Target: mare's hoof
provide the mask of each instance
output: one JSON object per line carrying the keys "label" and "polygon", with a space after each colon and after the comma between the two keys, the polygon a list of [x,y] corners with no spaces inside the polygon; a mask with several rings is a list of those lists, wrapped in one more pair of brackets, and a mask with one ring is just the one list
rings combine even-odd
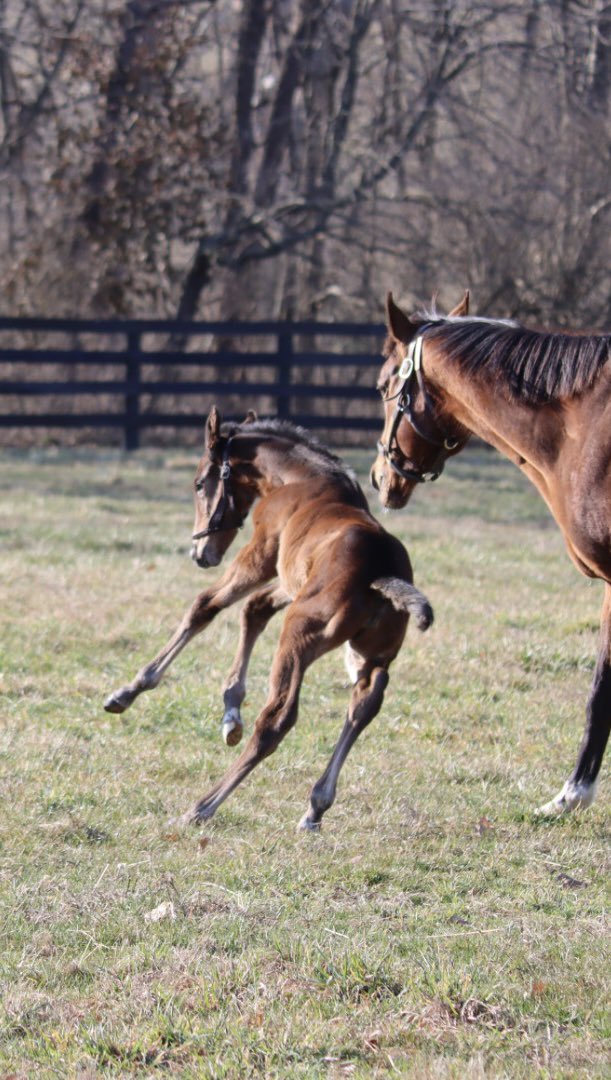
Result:
{"label": "mare's hoof", "polygon": [[243,724],[237,712],[233,710],[229,710],[223,718],[222,725],[222,736],[226,745],[231,746],[235,746],[241,741],[243,732]]}
{"label": "mare's hoof", "polygon": [[320,832],[322,823],[320,820],[319,822],[309,820],[307,812],[297,826],[298,831]]}
{"label": "mare's hoof", "polygon": [[540,806],[535,809],[535,814],[540,817],[552,817],[559,816],[569,811],[569,808],[559,798],[555,798],[547,803]]}
{"label": "mare's hoof", "polygon": [[554,799],[536,809],[535,813],[540,816],[549,817],[557,817],[577,809],[585,809],[594,801],[596,789],[594,784],[589,785],[581,784],[574,784],[568,781]]}
{"label": "mare's hoof", "polygon": [[118,714],[123,712],[128,708],[132,701],[131,696],[125,695],[121,690],[108,696],[104,703],[104,709],[108,712]]}

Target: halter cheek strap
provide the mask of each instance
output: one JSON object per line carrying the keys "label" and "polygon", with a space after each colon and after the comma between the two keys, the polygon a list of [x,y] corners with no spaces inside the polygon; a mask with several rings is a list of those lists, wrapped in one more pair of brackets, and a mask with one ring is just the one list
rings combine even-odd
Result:
{"label": "halter cheek strap", "polygon": [[420,373],[422,365],[423,335],[419,334],[409,345],[404,359],[399,369],[398,376],[408,381],[414,372]]}
{"label": "halter cheek strap", "polygon": [[[385,458],[396,473],[406,479],[411,479],[417,482],[430,482],[438,479],[443,470],[447,453],[457,447],[459,440],[446,437],[441,439],[431,436],[421,429],[412,412],[410,387],[414,376],[425,403],[425,411],[432,408],[431,400],[425,386],[422,372],[423,332],[428,326],[421,328],[421,332],[409,345],[404,359],[398,371],[398,376],[404,380],[398,395],[387,443],[377,442],[377,449]],[[430,470],[424,471],[411,464],[400,449],[397,439],[397,432],[402,416],[406,419],[418,436],[430,444],[439,448],[439,452]],[[408,464],[400,465],[394,456],[398,452]]]}
{"label": "halter cheek strap", "polygon": [[[220,532],[231,531],[242,527],[245,517],[239,513],[235,505],[233,490],[231,482],[231,466],[229,460],[231,438],[228,438],[225,448],[220,473],[221,493],[206,528],[192,535],[192,540],[198,540]],[[232,520],[225,522],[225,518],[229,511]]]}

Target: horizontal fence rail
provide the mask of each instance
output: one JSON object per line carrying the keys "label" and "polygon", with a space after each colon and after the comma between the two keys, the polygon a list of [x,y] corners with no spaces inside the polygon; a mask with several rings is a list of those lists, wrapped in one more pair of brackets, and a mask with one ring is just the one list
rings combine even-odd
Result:
{"label": "horizontal fence rail", "polygon": [[[0,317],[0,428],[120,428],[126,450],[139,447],[141,429],[161,427],[201,427],[205,410],[215,402],[226,419],[238,419],[250,408],[307,426],[335,431],[377,431],[381,420],[375,384],[379,370],[383,326],[376,324],[297,322],[183,322],[159,320],[86,320]],[[57,400],[72,399],[73,409],[58,409]],[[173,402],[169,411],[157,401],[165,396]],[[196,346],[203,337],[206,347]]]}

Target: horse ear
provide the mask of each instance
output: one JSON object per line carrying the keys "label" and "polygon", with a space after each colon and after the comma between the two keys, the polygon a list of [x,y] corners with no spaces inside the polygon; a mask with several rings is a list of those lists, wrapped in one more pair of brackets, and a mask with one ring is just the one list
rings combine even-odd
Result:
{"label": "horse ear", "polygon": [[212,406],[206,422],[205,435],[205,444],[206,448],[209,452],[213,452],[220,438],[220,427],[221,425],[220,416],[216,406]]}
{"label": "horse ear", "polygon": [[245,417],[241,423],[241,426],[247,425],[256,422],[258,418],[256,413],[253,409],[249,409]]}
{"label": "horse ear", "polygon": [[470,295],[469,290],[466,289],[462,300],[453,310],[449,312],[449,317],[463,317],[469,315],[469,303]]}
{"label": "horse ear", "polygon": [[395,340],[405,343],[409,342],[412,338],[416,329],[416,325],[412,323],[409,318],[395,303],[391,292],[387,294],[386,307],[387,326],[390,334]]}

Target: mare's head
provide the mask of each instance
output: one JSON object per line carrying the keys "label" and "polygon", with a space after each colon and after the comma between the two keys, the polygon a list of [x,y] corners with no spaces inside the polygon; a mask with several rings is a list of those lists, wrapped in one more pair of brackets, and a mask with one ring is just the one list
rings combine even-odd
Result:
{"label": "mare's head", "polygon": [[[427,386],[421,364],[423,339],[427,330],[444,321],[441,316],[417,315],[409,318],[395,303],[389,292],[386,307],[388,335],[384,350],[385,359],[377,383],[384,406],[384,429],[377,445],[378,453],[370,473],[370,480],[385,508],[397,509],[406,505],[417,483],[436,479],[440,475],[446,459],[461,450],[468,438],[468,433],[456,430],[456,424],[444,417]],[[468,315],[469,295],[467,291],[460,304],[449,313],[449,318]]]}
{"label": "mare's head", "polygon": [[[206,422],[204,451],[197,468],[194,484],[195,502],[195,517],[192,539],[191,557],[202,568],[213,567],[219,564],[237,534],[254,500],[254,495],[245,481],[243,472],[236,463],[233,441],[237,432],[235,426],[229,435],[222,433],[220,415],[213,405]],[[255,413],[249,413],[243,424],[247,425],[255,419]]]}

